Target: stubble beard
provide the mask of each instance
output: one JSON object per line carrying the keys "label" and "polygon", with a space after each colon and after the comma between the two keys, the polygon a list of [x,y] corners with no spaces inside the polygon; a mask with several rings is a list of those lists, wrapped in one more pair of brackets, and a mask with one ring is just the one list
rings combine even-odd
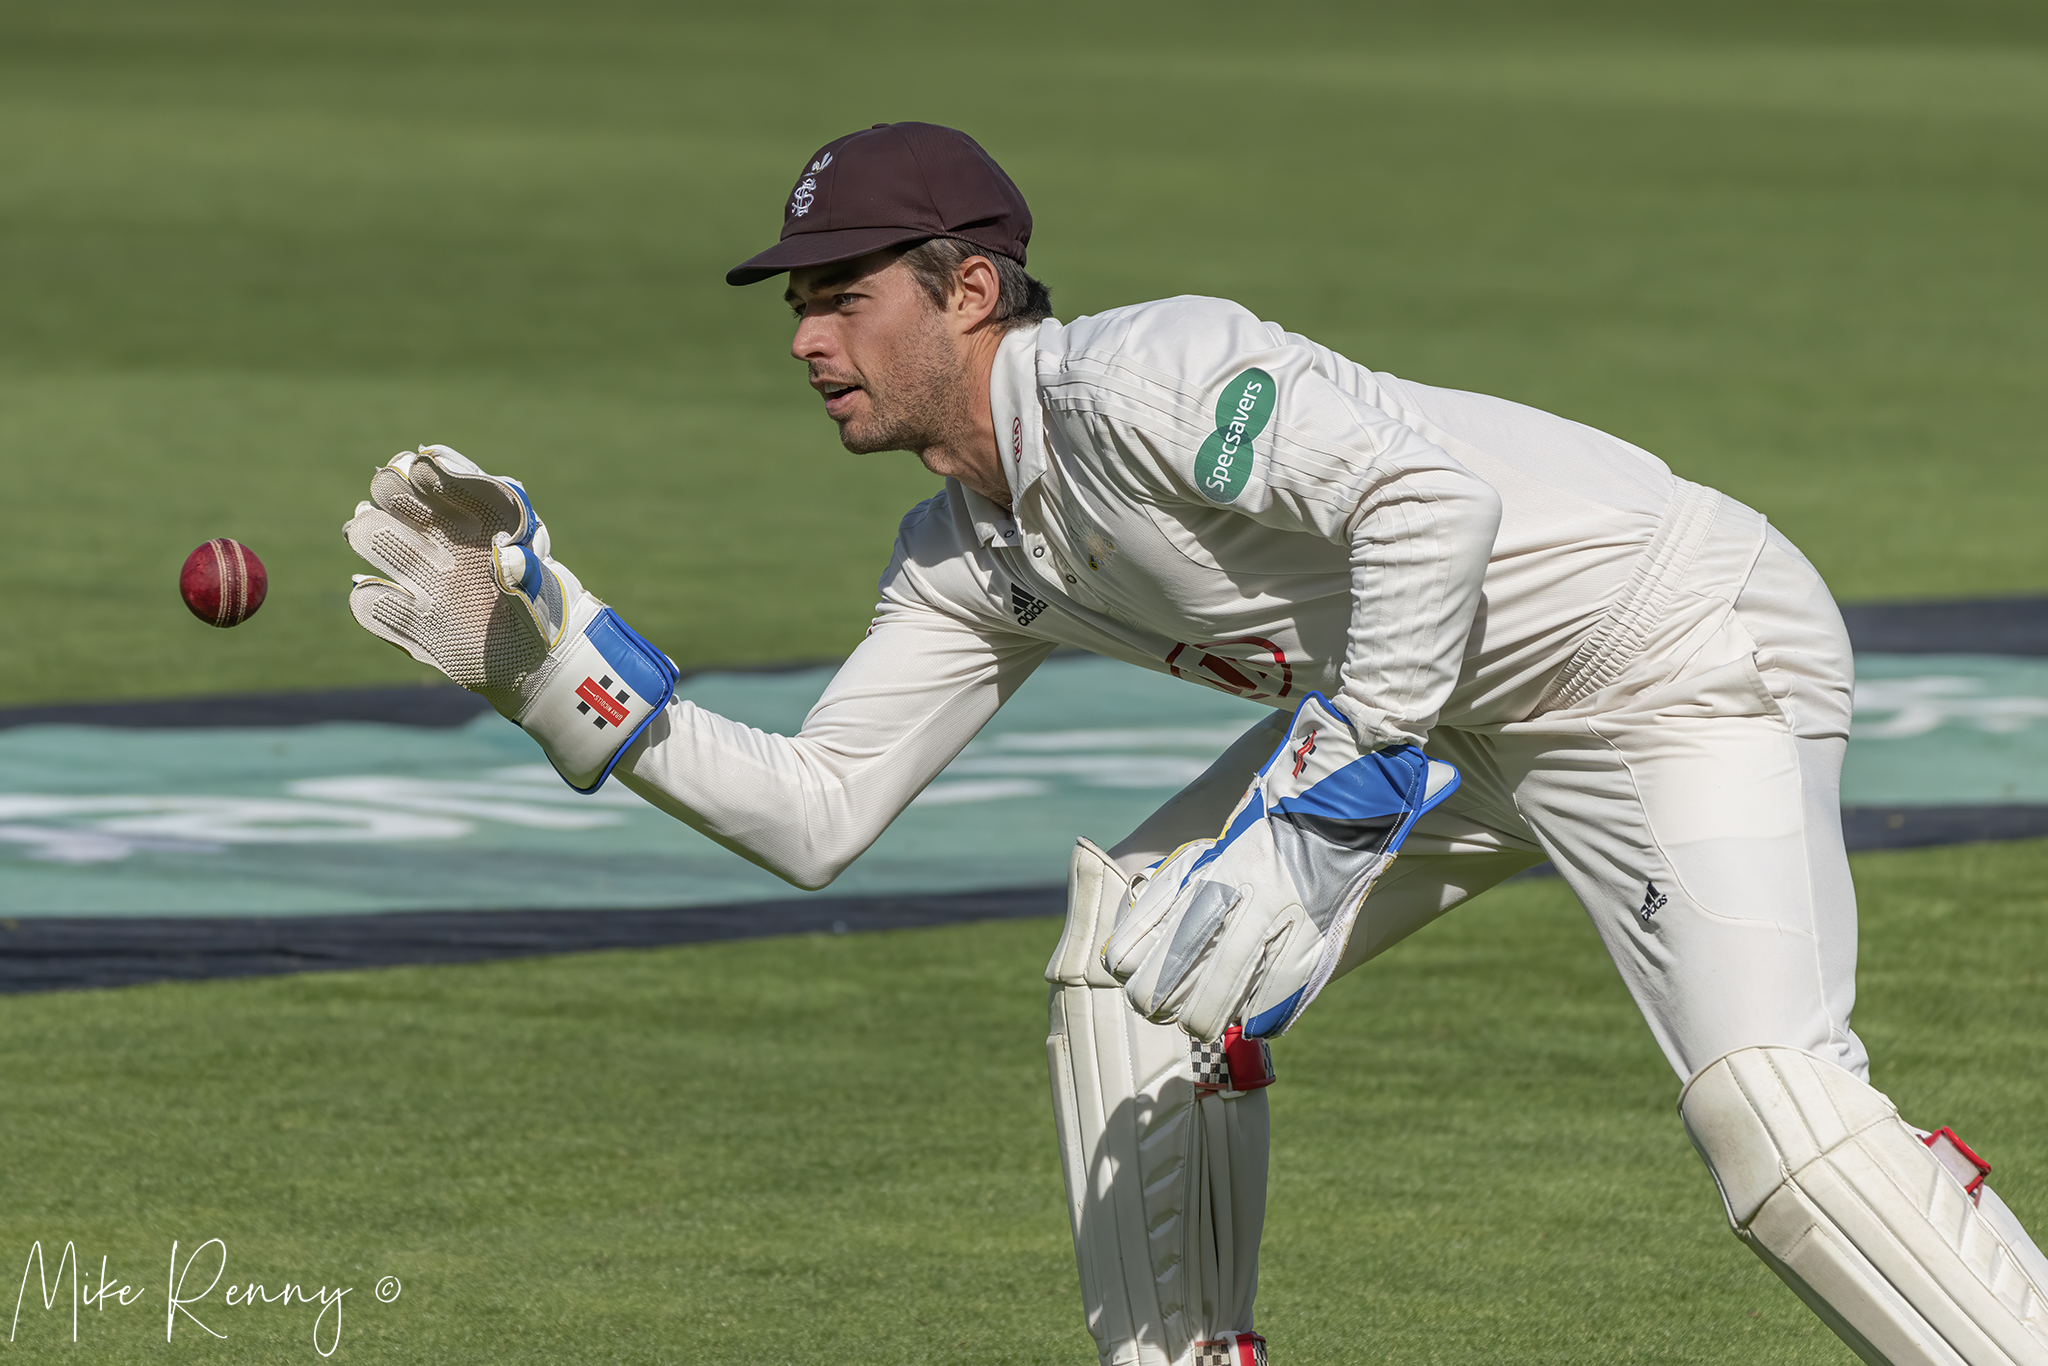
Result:
{"label": "stubble beard", "polygon": [[878,387],[870,375],[863,387],[868,401],[868,413],[841,423],[840,434],[844,449],[856,455],[898,450],[919,453],[942,444],[957,425],[959,402],[959,360],[934,309],[917,332],[907,338],[899,359]]}

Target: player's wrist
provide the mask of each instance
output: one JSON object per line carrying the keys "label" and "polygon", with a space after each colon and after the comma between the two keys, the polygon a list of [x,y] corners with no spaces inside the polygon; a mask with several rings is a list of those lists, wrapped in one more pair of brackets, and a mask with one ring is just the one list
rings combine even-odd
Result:
{"label": "player's wrist", "polygon": [[547,668],[530,689],[512,719],[539,743],[555,769],[572,788],[588,793],[603,785],[623,752],[672,698],[679,673],[673,662],[596,597],[585,592],[570,613],[560,642],[551,653]]}
{"label": "player's wrist", "polygon": [[1426,741],[1426,732],[1392,713],[1374,706],[1346,692],[1340,692],[1328,698],[1328,707],[1350,726],[1358,748],[1362,753],[1410,745],[1420,748]]}

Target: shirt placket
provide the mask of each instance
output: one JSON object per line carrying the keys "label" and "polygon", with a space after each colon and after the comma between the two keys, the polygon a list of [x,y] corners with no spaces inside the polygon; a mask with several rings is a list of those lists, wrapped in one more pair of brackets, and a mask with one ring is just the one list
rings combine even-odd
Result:
{"label": "shirt placket", "polygon": [[1019,517],[1020,547],[1033,575],[1057,592],[1072,597],[1078,602],[1095,609],[1100,610],[1099,596],[1085,585],[1078,568],[1057,539],[1046,534],[1041,526],[1028,525]]}

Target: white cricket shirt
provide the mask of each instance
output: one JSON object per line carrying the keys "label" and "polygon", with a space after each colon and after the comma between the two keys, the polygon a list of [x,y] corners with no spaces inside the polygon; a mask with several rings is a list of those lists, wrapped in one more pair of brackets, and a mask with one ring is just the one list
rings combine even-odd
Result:
{"label": "white cricket shirt", "polygon": [[1595,429],[1500,399],[1413,384],[1367,369],[1224,300],[1185,296],[1015,331],[1002,342],[991,379],[992,407],[1014,514],[954,482],[904,518],[871,629],[793,738],[762,733],[676,700],[617,769],[648,800],[795,884],[822,887],[870,844],[1056,646],[1076,647],[1289,709],[1310,689],[1330,695],[1371,745],[1424,741],[1435,726],[1480,728],[1518,721],[1597,684],[1602,654],[1681,588],[1692,552],[1710,536],[1762,546],[1763,519],[1737,503],[1678,479],[1653,455]]}

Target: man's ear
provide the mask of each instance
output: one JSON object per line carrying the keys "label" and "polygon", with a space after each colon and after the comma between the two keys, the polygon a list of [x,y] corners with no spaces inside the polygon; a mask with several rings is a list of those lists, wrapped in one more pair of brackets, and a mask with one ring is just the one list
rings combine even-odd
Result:
{"label": "man's ear", "polygon": [[986,257],[974,256],[962,263],[957,272],[948,310],[961,332],[973,331],[994,313],[999,301],[999,277],[993,264]]}

